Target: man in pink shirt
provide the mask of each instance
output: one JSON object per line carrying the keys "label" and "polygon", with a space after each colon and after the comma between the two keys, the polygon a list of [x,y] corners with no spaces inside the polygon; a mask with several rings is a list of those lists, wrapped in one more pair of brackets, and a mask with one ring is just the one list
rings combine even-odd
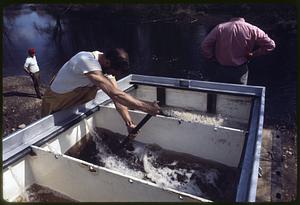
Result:
{"label": "man in pink shirt", "polygon": [[248,23],[243,18],[237,17],[239,18],[233,18],[229,21],[218,25],[207,35],[201,45],[202,53],[204,57],[210,60],[217,61],[219,65],[218,64],[214,81],[229,83],[247,84],[248,74],[248,67],[247,63],[253,58],[262,55],[267,54],[275,48],[275,42],[263,31],[257,27]]}

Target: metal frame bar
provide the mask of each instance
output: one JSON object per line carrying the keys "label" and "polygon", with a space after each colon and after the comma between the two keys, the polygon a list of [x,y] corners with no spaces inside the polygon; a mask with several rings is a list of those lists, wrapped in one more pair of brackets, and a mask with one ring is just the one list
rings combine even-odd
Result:
{"label": "metal frame bar", "polygon": [[157,87],[157,101],[158,101],[160,106],[161,106],[165,105],[166,99],[166,93],[165,88],[161,87]]}
{"label": "metal frame bar", "polygon": [[216,93],[222,93],[236,95],[261,97],[261,92],[262,86],[254,86],[233,84],[213,82],[182,79],[162,77],[150,76],[136,75],[132,75],[131,82],[129,83],[136,84],[146,85],[153,86],[158,86],[163,87],[180,89],[196,91],[200,91]]}
{"label": "metal frame bar", "polygon": [[[265,88],[262,88],[261,93],[261,98],[255,98],[251,115],[252,115],[249,132],[244,157],[242,168],[241,175],[238,186],[236,198],[236,202],[255,202],[256,198],[257,182],[261,148],[262,140],[262,135],[264,115],[265,97]],[[244,186],[245,183],[249,186]]]}

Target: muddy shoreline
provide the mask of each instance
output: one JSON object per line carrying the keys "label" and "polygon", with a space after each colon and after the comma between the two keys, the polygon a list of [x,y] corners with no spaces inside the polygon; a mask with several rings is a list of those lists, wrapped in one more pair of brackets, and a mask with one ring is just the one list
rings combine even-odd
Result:
{"label": "muddy shoreline", "polygon": [[[36,121],[41,118],[40,112],[42,100],[36,97],[36,95],[32,81],[30,76],[23,75],[21,76],[12,76],[3,78],[3,89],[2,93],[3,97],[3,104],[2,129],[3,137],[25,127],[26,126]],[[43,85],[41,87],[42,94],[45,90],[47,86]]]}

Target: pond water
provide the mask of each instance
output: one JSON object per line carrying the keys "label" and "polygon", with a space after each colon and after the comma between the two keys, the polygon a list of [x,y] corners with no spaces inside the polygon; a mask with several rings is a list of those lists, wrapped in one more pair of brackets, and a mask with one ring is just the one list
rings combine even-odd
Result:
{"label": "pond water", "polygon": [[[191,5],[188,9],[199,12],[194,15],[190,14],[180,15],[177,8],[175,17],[162,17],[157,8],[149,5],[149,11],[145,9],[145,5],[110,6],[84,9],[82,5],[52,5],[18,4],[4,8],[3,25],[3,76],[24,75],[23,66],[29,47],[35,47],[37,51],[37,58],[41,71],[42,82],[47,84],[51,78],[67,60],[79,51],[105,50],[111,47],[122,47],[129,52],[130,59],[131,73],[160,76],[187,78],[199,80],[209,80],[211,71],[209,65],[202,57],[200,51],[200,45],[205,36],[213,26],[230,18],[230,5]],[[265,30],[276,43],[276,49],[269,55],[255,59],[249,66],[249,84],[266,86],[266,119],[270,119],[295,124],[296,108],[296,51],[295,8],[291,6],[273,5],[274,12],[260,12],[262,16],[256,16],[257,12],[270,6],[263,4],[244,17],[251,23]],[[276,13],[280,7],[282,13]],[[144,16],[139,13],[147,11]],[[138,11],[139,7],[144,8]]]}

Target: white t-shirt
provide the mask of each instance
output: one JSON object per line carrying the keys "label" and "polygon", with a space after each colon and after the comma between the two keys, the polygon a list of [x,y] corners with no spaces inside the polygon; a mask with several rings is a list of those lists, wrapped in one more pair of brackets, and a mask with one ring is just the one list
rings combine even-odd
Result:
{"label": "white t-shirt", "polygon": [[56,92],[61,94],[69,92],[79,87],[93,86],[92,82],[85,74],[92,71],[98,71],[96,70],[102,71],[101,65],[99,64],[98,59],[98,55],[93,55],[96,53],[98,54],[102,52],[89,52],[83,51],[78,53],[74,56],[68,61],[67,61],[59,71],[56,76],[50,87],[52,91]]}
{"label": "white t-shirt", "polygon": [[26,59],[24,66],[24,68],[28,70],[29,72],[34,73],[38,72],[39,71],[39,67],[37,63],[36,56],[30,57],[32,56],[28,56]]}

